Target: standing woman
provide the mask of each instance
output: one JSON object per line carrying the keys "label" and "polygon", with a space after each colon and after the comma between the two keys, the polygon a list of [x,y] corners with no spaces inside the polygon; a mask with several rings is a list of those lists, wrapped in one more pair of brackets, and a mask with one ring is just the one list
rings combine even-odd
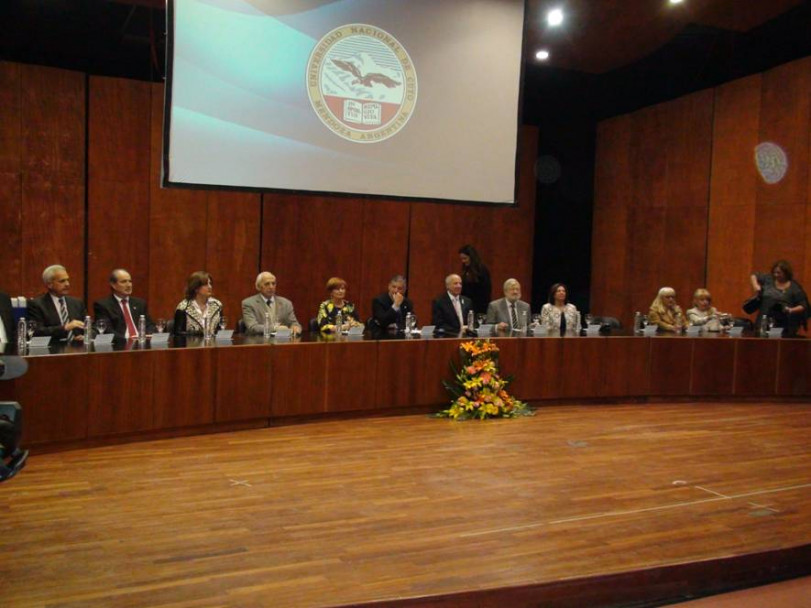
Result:
{"label": "standing woman", "polygon": [[322,302],[319,306],[317,317],[318,326],[320,331],[326,333],[335,333],[340,330],[335,326],[337,314],[341,313],[342,317],[342,326],[354,326],[360,324],[354,305],[346,299],[347,282],[343,279],[338,277],[331,277],[326,284],[326,290],[330,298]]}
{"label": "standing woman", "polygon": [[486,314],[491,298],[491,280],[488,268],[483,264],[479,255],[474,247],[468,244],[461,247],[458,251],[462,265],[460,274],[462,278],[462,295],[469,297],[473,302],[473,311],[478,314]]}
{"label": "standing woman", "polygon": [[649,314],[649,324],[658,326],[660,331],[676,333],[680,333],[687,327],[687,320],[682,310],[676,302],[676,293],[674,289],[670,287],[662,287],[655,298],[650,307]]}
{"label": "standing woman", "polygon": [[541,325],[546,327],[549,332],[559,332],[563,337],[567,332],[577,334],[580,329],[580,313],[574,305],[568,302],[567,295],[567,287],[561,283],[557,283],[551,286],[549,293],[548,303],[544,304],[541,310]]}
{"label": "standing woman", "polygon": [[211,328],[216,329],[220,321],[223,309],[222,302],[212,297],[213,289],[213,279],[210,274],[205,271],[196,271],[189,276],[184,299],[177,305],[174,318],[174,333],[178,335],[204,335],[204,324],[207,317]]}
{"label": "standing woman", "polygon": [[758,317],[758,323],[763,315],[767,315],[775,320],[775,326],[784,328],[784,335],[792,336],[796,334],[800,325],[805,326],[809,310],[809,304],[807,296],[800,284],[794,280],[792,266],[785,260],[777,260],[771,268],[771,274],[761,273],[753,273],[750,278],[753,290],[760,293],[761,299]]}

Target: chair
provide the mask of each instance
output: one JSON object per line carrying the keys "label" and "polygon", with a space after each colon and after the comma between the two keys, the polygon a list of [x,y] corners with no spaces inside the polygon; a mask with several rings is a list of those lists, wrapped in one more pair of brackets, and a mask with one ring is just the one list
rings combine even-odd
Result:
{"label": "chair", "polygon": [[599,316],[594,318],[595,323],[598,323],[602,326],[606,326],[612,330],[622,330],[622,325],[618,318],[609,316]]}
{"label": "chair", "polygon": [[315,317],[310,319],[309,324],[309,329],[310,333],[318,333],[319,331],[319,326],[317,318],[316,319]]}
{"label": "chair", "polygon": [[246,332],[246,327],[244,322],[242,318],[240,318],[237,323],[236,331],[235,333],[244,335]]}
{"label": "chair", "polygon": [[749,318],[741,317],[733,317],[733,327],[742,327],[746,330],[749,331],[753,330],[754,326],[753,322]]}

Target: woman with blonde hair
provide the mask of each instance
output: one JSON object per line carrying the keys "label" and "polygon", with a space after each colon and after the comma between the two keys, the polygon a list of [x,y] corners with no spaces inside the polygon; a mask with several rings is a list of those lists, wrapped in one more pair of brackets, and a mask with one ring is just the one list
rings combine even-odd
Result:
{"label": "woman with blonde hair", "polygon": [[699,288],[694,292],[693,299],[693,307],[687,310],[686,314],[690,325],[697,326],[703,326],[707,331],[714,332],[720,331],[721,327],[720,319],[722,315],[711,304],[712,299],[709,291],[705,288]]}
{"label": "woman with blonde hair", "polygon": [[656,325],[662,331],[674,333],[681,333],[687,325],[687,321],[681,309],[676,302],[676,293],[674,289],[670,287],[662,287],[651,305],[648,316],[650,325]]}

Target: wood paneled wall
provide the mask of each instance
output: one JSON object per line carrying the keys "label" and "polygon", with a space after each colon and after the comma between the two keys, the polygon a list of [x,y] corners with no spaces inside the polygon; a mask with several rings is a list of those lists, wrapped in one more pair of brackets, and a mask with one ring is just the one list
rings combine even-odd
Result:
{"label": "wood paneled wall", "polygon": [[[719,309],[741,316],[741,302],[751,294],[748,278],[753,270],[766,271],[774,260],[784,257],[792,262],[798,280],[811,284],[806,272],[811,269],[811,184],[808,167],[811,135],[811,57],[756,75],[602,122],[598,128],[593,245],[592,309],[595,313],[618,315],[628,324],[635,310],[646,311],[660,286],[674,286],[682,307],[690,307],[693,290],[706,285]],[[756,145],[769,141],[782,146],[788,157],[788,174],[779,184],[769,185],[760,177],[753,157]]]}
{"label": "wood paneled wall", "polygon": [[64,263],[72,277],[72,293],[91,302],[109,293],[107,278],[112,268],[126,267],[134,278],[136,295],[148,298],[152,315],[169,318],[182,296],[186,277],[194,270],[206,269],[215,277],[215,296],[222,300],[233,324],[240,316],[240,301],[255,292],[254,279],[260,269],[272,270],[277,276],[280,294],[293,300],[302,323],[314,316],[328,277],[341,276],[349,282],[349,295],[364,316],[370,314],[370,299],[384,290],[390,275],[408,272],[410,293],[422,322],[429,322],[430,300],[444,289],[444,275],[459,270],[458,248],[465,243],[475,244],[493,273],[494,297],[500,296],[500,283],[513,275],[523,283],[526,300],[531,299],[532,243],[535,197],[533,168],[537,149],[537,128],[521,129],[519,206],[507,209],[458,205],[288,194],[263,194],[160,188],[163,116],[163,85],[96,76],[0,61],[0,235],[6,247],[0,262],[0,289],[14,295],[32,296],[42,292],[41,272],[49,263]]}

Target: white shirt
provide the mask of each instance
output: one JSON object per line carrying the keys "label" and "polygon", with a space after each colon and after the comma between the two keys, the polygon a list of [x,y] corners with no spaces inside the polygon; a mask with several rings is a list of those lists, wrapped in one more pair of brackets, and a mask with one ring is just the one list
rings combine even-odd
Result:
{"label": "white shirt", "polygon": [[460,328],[464,327],[465,323],[463,316],[461,304],[460,297],[455,295],[448,291],[448,295],[451,299],[453,306],[459,320]]}
{"label": "white shirt", "polygon": [[1,318],[0,321],[0,343],[8,342],[8,333],[10,332],[11,328],[7,331]]}

